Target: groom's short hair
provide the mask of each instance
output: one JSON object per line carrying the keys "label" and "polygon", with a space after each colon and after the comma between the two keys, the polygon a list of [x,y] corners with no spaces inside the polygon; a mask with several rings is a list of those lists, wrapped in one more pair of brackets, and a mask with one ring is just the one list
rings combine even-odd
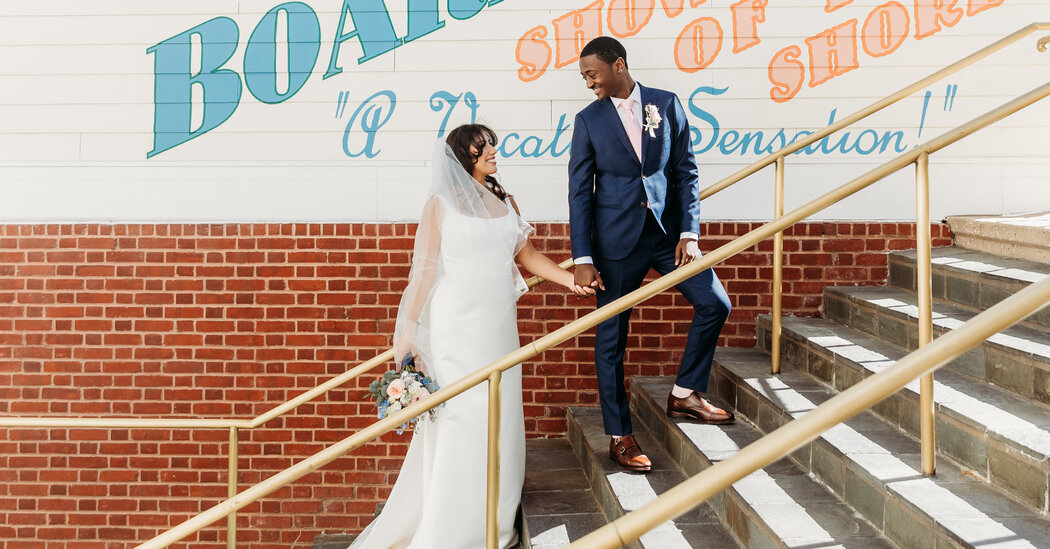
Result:
{"label": "groom's short hair", "polygon": [[596,55],[602,61],[608,64],[614,63],[617,58],[622,58],[626,69],[627,65],[627,53],[625,48],[619,41],[614,38],[606,36],[600,36],[587,43],[580,54],[581,58],[591,55]]}

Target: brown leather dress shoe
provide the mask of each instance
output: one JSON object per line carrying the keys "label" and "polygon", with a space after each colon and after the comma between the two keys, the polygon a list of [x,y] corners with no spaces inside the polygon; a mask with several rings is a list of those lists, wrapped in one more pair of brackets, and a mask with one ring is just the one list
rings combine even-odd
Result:
{"label": "brown leather dress shoe", "polygon": [[694,391],[686,398],[677,398],[672,393],[668,395],[667,415],[673,418],[682,419],[693,419],[705,424],[729,424],[735,421],[734,415],[713,405]]}
{"label": "brown leather dress shoe", "polygon": [[609,455],[622,468],[632,471],[647,472],[651,470],[652,464],[648,457],[644,454],[633,437],[633,434],[621,436],[618,442],[614,436],[610,441]]}

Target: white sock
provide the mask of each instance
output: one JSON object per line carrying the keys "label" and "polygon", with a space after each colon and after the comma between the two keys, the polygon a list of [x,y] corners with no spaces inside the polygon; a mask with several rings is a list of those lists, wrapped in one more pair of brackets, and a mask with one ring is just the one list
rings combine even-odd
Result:
{"label": "white sock", "polygon": [[681,387],[675,384],[672,389],[671,394],[676,398],[685,398],[691,395],[694,391],[690,389]]}

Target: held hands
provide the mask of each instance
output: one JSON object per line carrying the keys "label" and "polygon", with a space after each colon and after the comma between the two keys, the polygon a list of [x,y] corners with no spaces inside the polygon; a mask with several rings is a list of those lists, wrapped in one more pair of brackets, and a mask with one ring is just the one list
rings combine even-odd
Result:
{"label": "held hands", "polygon": [[689,238],[685,238],[680,240],[675,249],[675,263],[676,267],[683,266],[700,258],[701,254],[697,244],[697,240]]}
{"label": "held hands", "polygon": [[572,286],[569,286],[577,296],[584,297],[588,297],[594,295],[597,289],[605,290],[604,284],[599,272],[593,264],[580,264],[575,267],[573,275]]}

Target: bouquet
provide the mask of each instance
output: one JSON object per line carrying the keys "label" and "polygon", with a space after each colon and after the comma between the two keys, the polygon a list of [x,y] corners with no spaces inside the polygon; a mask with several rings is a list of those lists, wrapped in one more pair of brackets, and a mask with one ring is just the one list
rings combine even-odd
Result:
{"label": "bouquet", "polygon": [[[368,392],[365,397],[376,401],[377,407],[377,418],[382,419],[410,404],[422,399],[439,389],[438,385],[430,378],[423,375],[415,370],[413,357],[409,355],[403,362],[401,371],[392,370],[385,372],[381,378],[373,381],[368,388]],[[424,419],[433,420],[436,414],[436,409],[432,409],[401,425],[397,430],[397,434],[402,434],[404,430]]]}

